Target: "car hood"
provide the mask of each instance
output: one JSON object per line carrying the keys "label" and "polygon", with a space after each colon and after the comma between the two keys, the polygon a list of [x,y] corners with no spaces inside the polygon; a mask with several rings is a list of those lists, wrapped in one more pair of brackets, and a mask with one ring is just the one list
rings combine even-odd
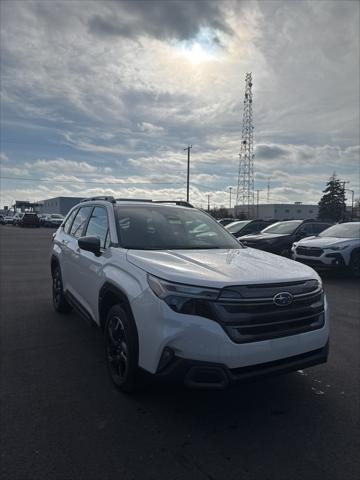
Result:
{"label": "car hood", "polygon": [[319,277],[314,270],[309,267],[286,258],[251,248],[240,248],[238,249],[192,250],[150,251],[128,250],[127,259],[131,263],[151,274],[170,281],[205,286],[222,287],[227,285],[293,281]]}
{"label": "car hood", "polygon": [[297,242],[297,245],[317,247],[324,247],[337,244],[344,243],[360,243],[360,239],[349,238],[331,237],[327,237],[311,236],[313,237],[308,237],[301,240]]}

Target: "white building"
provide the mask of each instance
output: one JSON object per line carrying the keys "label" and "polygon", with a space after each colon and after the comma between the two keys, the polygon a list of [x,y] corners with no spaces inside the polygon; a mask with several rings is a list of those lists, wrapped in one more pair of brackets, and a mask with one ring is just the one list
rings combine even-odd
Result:
{"label": "white building", "polygon": [[248,207],[239,205],[235,206],[235,218],[241,218],[242,214],[251,219],[257,218],[265,220],[275,219],[278,220],[303,219],[316,219],[318,215],[318,210],[319,208],[317,204],[313,205],[308,205],[297,202],[293,204],[263,204],[255,205],[250,207],[250,212],[248,212]]}

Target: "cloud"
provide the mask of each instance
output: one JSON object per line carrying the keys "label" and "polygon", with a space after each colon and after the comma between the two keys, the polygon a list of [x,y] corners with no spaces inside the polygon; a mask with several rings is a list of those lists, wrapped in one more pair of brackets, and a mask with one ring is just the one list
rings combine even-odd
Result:
{"label": "cloud", "polygon": [[[209,28],[214,31],[219,31],[230,35],[232,31],[226,21],[220,4],[210,0],[194,1],[171,0],[173,1],[152,0],[150,5],[148,0],[139,0],[135,1],[125,1],[105,4],[103,12],[94,14],[89,18],[88,23],[90,32],[97,36],[104,37],[121,37],[134,39],[144,36],[148,36],[163,40],[175,39],[182,40],[188,40],[197,36],[202,28]],[[220,40],[214,35],[217,42]]]}
{"label": "cloud", "polygon": [[289,152],[288,150],[282,147],[274,145],[258,144],[255,149],[256,158],[261,159],[266,159],[283,158],[287,156]]}
{"label": "cloud", "polygon": [[98,172],[99,168],[88,163],[83,161],[82,162],[78,162],[61,158],[56,159],[52,159],[48,160],[44,159],[39,159],[34,162],[26,162],[25,167],[29,169],[44,172],[67,173],[65,172],[72,173],[74,172],[79,173],[91,173]]}
{"label": "cloud", "polygon": [[[359,49],[359,4],[355,2],[272,2],[156,1],[148,2],[3,2],[1,24],[2,126],[2,149],[8,155],[7,176],[31,176],[53,178],[53,192],[71,190],[64,184],[56,183],[56,179],[69,179],[83,194],[95,190],[106,192],[105,180],[119,183],[108,187],[125,195],[181,195],[186,177],[186,146],[191,143],[191,194],[195,202],[206,204],[208,192],[218,204],[228,203],[228,185],[236,190],[242,122],[245,71],[253,71],[253,98],[256,188],[265,193],[269,176],[274,198],[317,201],[325,182],[334,170],[358,192],[359,164],[359,66],[357,61]],[[21,194],[30,198],[31,184],[35,198],[41,183],[2,182],[1,200]],[[209,60],[196,64],[184,55],[197,41],[211,53]],[[143,189],[128,190],[136,182],[142,181]],[[174,182],[166,186],[151,183]],[[289,185],[293,190],[278,190]]]}

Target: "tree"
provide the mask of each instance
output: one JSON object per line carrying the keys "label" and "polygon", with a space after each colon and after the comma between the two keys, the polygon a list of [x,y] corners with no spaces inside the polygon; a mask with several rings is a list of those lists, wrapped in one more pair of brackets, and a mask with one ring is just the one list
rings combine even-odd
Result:
{"label": "tree", "polygon": [[229,215],[228,209],[223,207],[219,207],[221,208],[215,208],[210,210],[209,212],[214,218],[219,219],[229,217],[229,218],[233,216],[231,215]]}
{"label": "tree", "polygon": [[326,187],[323,191],[324,194],[320,200],[319,205],[319,209],[318,218],[321,220],[328,220],[336,222],[344,218],[345,211],[346,207],[346,203],[344,183],[340,181],[334,173],[330,178],[326,185]]}

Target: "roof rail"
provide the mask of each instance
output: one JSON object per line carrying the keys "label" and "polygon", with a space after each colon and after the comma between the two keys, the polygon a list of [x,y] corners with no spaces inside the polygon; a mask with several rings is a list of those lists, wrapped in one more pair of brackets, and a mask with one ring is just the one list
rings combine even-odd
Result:
{"label": "roof rail", "polygon": [[115,203],[116,202],[113,196],[95,196],[93,197],[85,198],[81,200],[81,204],[83,202],[99,200],[106,201],[113,203]]}
{"label": "roof rail", "polygon": [[120,201],[139,202],[154,202],[150,199],[133,198],[117,198],[116,201]]}
{"label": "roof rail", "polygon": [[180,206],[184,206],[190,208],[194,208],[193,205],[186,201],[178,200],[180,201],[172,200],[163,200],[159,201],[154,201],[154,203],[169,204],[174,204]]}
{"label": "roof rail", "polygon": [[183,206],[191,208],[195,208],[189,202],[178,200],[180,201],[174,200],[154,200],[150,199],[132,198],[117,198],[116,201],[140,202],[164,204],[174,204],[179,206]]}

